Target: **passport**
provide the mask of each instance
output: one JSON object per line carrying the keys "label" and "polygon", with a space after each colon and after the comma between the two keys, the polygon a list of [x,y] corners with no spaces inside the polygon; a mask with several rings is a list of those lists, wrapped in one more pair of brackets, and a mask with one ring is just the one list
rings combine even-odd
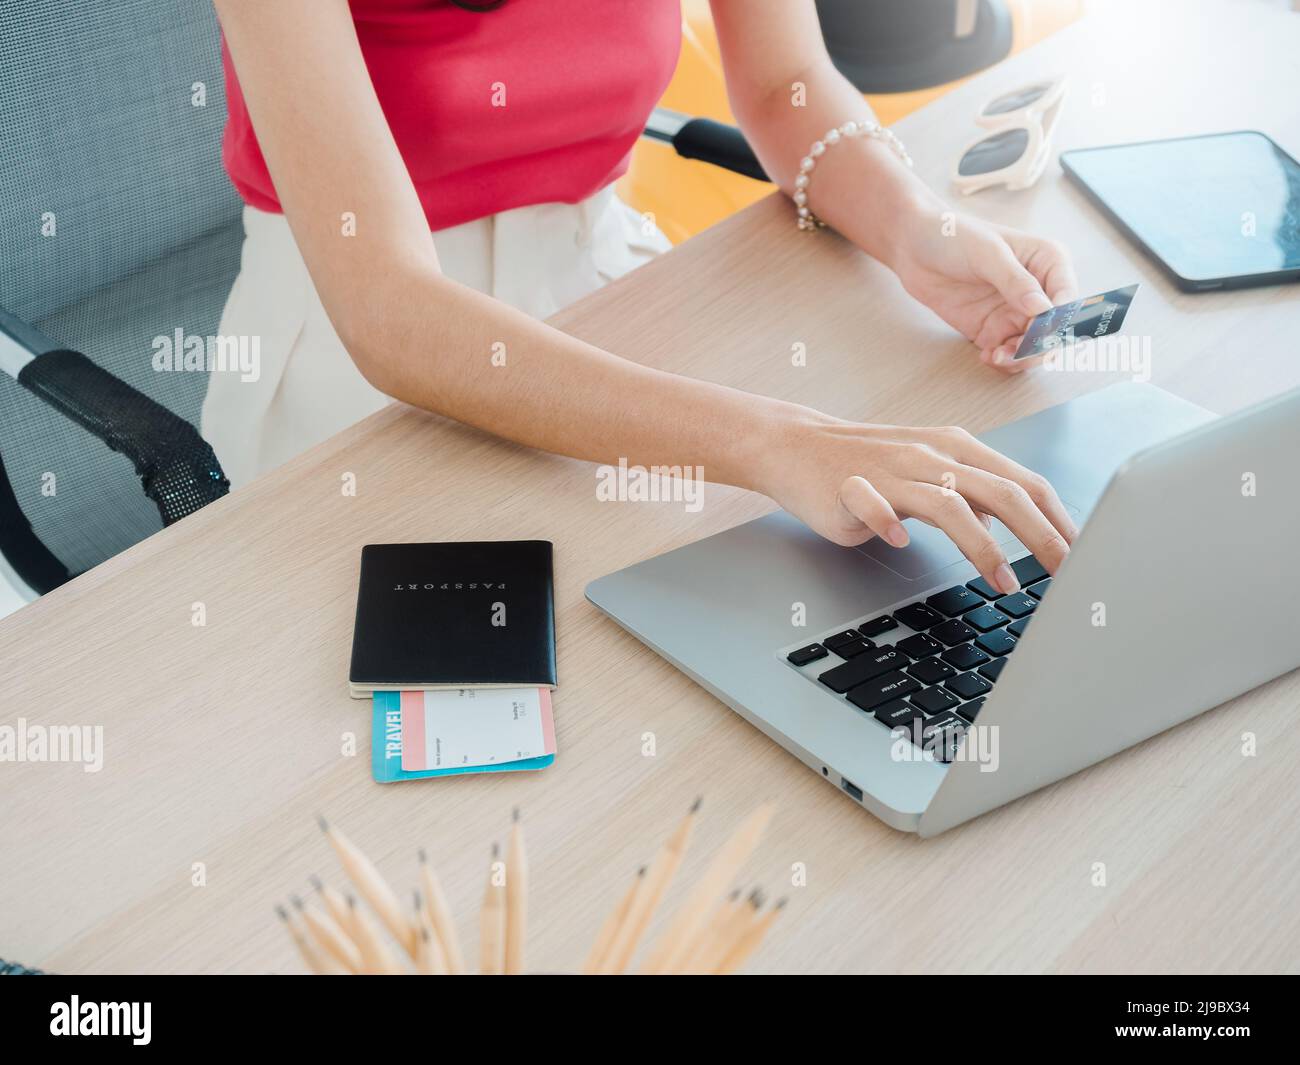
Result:
{"label": "passport", "polygon": [[364,699],[379,691],[485,688],[554,688],[557,683],[553,599],[553,547],[549,540],[368,544],[362,550],[349,679],[350,695]]}

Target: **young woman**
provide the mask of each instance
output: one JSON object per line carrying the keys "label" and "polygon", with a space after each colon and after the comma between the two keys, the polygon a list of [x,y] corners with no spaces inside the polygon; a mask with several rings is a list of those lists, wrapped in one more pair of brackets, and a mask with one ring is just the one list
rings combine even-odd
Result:
{"label": "young woman", "polygon": [[[674,68],[680,42],[679,0],[274,0],[215,0],[226,39],[229,112],[223,158],[247,205],[242,266],[220,332],[261,337],[262,374],[254,384],[214,374],[202,426],[236,485],[396,398],[532,446],[601,463],[702,466],[708,479],[763,492],[837,544],[858,544],[876,534],[897,547],[908,542],[899,518],[912,515],[942,528],[992,584],[1012,592],[1017,583],[986,524],[996,514],[1053,573],[1068,550],[1075,528],[1052,488],[1041,478],[954,428],[913,428],[851,423],[802,407],[651,369],[579,341],[536,320],[667,246],[610,189]],[[1004,367],[1030,316],[1073,295],[1067,255],[1048,241],[962,217],[953,236],[942,235],[943,201],[916,179],[886,137],[854,136],[810,149],[831,127],[874,123],[870,108],[828,60],[812,0],[712,0],[732,109],[770,176],[821,219],[896,271],[907,291],[977,345],[985,362]],[[804,106],[793,106],[794,83],[803,83]],[[493,365],[492,352],[507,351],[507,369]]]}

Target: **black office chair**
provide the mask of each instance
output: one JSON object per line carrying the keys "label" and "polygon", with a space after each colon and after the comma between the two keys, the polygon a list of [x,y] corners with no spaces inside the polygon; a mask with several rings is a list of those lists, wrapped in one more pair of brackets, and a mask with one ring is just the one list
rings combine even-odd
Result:
{"label": "black office chair", "polygon": [[[1012,43],[1012,18],[1004,0],[817,0],[816,5],[828,53],[836,67],[864,94],[895,93],[929,88],[953,81],[988,67],[1008,56]],[[645,136],[671,144],[681,157],[704,161],[758,180],[769,180],[741,132],[731,125],[657,108],[646,128]]]}
{"label": "black office chair", "polygon": [[153,341],[180,328],[190,335],[213,336],[238,265],[242,236],[240,201],[223,173],[219,149],[225,110],[218,27],[210,0],[121,0],[91,5],[72,0],[33,0],[6,6],[0,18],[0,309],[0,560],[0,580],[26,598],[45,593],[227,491],[219,466],[194,428],[208,381],[205,373],[153,371]]}

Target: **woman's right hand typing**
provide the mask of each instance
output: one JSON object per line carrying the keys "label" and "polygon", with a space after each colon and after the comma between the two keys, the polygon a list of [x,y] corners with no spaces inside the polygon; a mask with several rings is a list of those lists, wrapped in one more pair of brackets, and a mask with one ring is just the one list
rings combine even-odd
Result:
{"label": "woman's right hand typing", "polygon": [[1052,574],[1068,553],[1077,530],[1063,504],[1047,480],[983,444],[960,427],[916,428],[854,423],[807,411],[780,431],[780,443],[769,449],[762,476],[765,492],[823,536],[840,545],[856,546],[876,535],[897,548],[909,542],[901,520],[912,516],[944,531],[991,585],[1008,594],[1019,588],[1002,549],[989,531],[986,515],[1000,519]]}

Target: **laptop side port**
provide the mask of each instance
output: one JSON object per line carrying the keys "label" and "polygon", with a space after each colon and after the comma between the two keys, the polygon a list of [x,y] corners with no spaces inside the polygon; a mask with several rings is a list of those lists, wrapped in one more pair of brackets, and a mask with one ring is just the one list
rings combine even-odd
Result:
{"label": "laptop side port", "polygon": [[846,778],[841,777],[841,785],[844,791],[857,801],[861,802],[863,798],[863,792],[858,786]]}

